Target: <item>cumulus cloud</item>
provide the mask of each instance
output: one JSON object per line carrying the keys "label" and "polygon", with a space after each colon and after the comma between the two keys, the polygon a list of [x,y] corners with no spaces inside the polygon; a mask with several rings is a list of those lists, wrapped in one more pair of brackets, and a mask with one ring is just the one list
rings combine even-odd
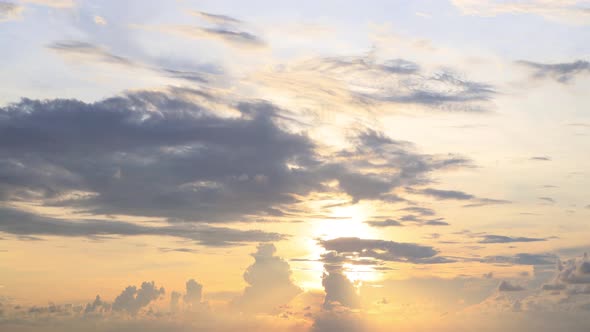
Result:
{"label": "cumulus cloud", "polygon": [[202,292],[203,286],[199,283],[194,280],[195,279],[191,279],[186,282],[186,292],[183,298],[184,303],[189,306],[195,307],[201,304]]}
{"label": "cumulus cloud", "polygon": [[343,274],[341,269],[329,268],[322,278],[322,282],[325,292],[324,308],[331,309],[335,306],[341,305],[350,308],[356,308],[360,307],[360,297],[357,293],[357,290],[353,283]]}
{"label": "cumulus cloud", "polygon": [[560,262],[558,268],[559,272],[557,278],[558,281],[568,284],[590,284],[590,261],[586,253],[582,258],[571,259],[564,262]]}
{"label": "cumulus cloud", "polygon": [[112,305],[112,310],[117,311],[125,311],[130,314],[133,315],[137,314],[140,310],[148,305],[153,301],[156,300],[166,293],[163,287],[159,288],[156,287],[154,281],[150,282],[143,282],[139,289],[135,286],[128,286],[121,294],[116,297]]}
{"label": "cumulus cloud", "polygon": [[180,306],[180,300],[182,296],[182,294],[176,291],[172,291],[170,295],[170,311],[172,312],[176,312],[179,310]]}
{"label": "cumulus cloud", "polygon": [[256,261],[252,265],[248,267],[243,276],[248,285],[241,296],[235,299],[233,303],[234,307],[245,312],[271,312],[276,311],[279,306],[287,304],[298,294],[302,292],[300,288],[294,284],[291,275],[292,273],[289,264],[281,258],[275,255],[276,249],[273,244],[260,244],[252,255]]}

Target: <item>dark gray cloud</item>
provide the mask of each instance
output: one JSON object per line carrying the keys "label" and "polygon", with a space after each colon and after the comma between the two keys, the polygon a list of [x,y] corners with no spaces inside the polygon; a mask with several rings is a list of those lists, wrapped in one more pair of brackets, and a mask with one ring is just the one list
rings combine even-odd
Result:
{"label": "dark gray cloud", "polygon": [[489,256],[482,260],[483,262],[497,264],[504,264],[527,265],[554,265],[558,260],[557,256],[552,254],[540,254],[520,253],[513,256]]}
{"label": "dark gray cloud", "polygon": [[130,314],[133,315],[137,314],[143,307],[145,307],[165,294],[165,291],[163,287],[159,288],[156,287],[154,281],[150,282],[143,282],[139,289],[135,286],[128,286],[121,294],[116,297],[112,305],[112,310],[117,311],[125,311]]}
{"label": "dark gray cloud", "polygon": [[470,194],[465,193],[461,191],[449,190],[443,190],[430,188],[426,188],[418,191],[417,192],[421,194],[430,196],[436,199],[444,200],[448,199],[461,200],[470,200],[475,198],[475,196]]}
{"label": "dark gray cloud", "polygon": [[[450,169],[471,166],[470,160],[460,156],[451,155],[443,156],[420,154],[414,151],[414,146],[408,142],[394,140],[378,132],[371,130],[358,133],[353,139],[355,149],[340,152],[338,156],[350,160],[345,166],[341,164],[330,164],[324,169],[334,173],[339,173],[343,174],[338,178],[340,188],[353,197],[354,201],[362,199],[380,199],[386,201],[399,201],[400,197],[391,194],[391,190],[398,187],[425,184],[430,182],[428,175],[435,170]],[[376,163],[372,160],[383,160],[383,163]],[[353,174],[350,169],[360,170]]]}
{"label": "dark gray cloud", "polygon": [[550,291],[559,291],[564,290],[568,287],[566,285],[562,284],[554,283],[556,284],[544,284],[542,287],[543,290]]}
{"label": "dark gray cloud", "polygon": [[[398,201],[402,199],[393,192],[396,188],[430,183],[431,172],[468,166],[470,161],[460,156],[447,155],[441,156],[416,153],[413,144],[394,140],[374,131],[363,131],[351,138],[354,147],[326,157],[316,153],[316,144],[306,135],[289,132],[280,123],[285,120],[280,109],[264,102],[247,102],[228,105],[235,114],[231,116],[221,116],[215,111],[198,104],[183,92],[171,90],[167,92],[141,91],[92,103],[60,99],[41,101],[28,99],[0,108],[0,202],[30,201],[49,206],[59,206],[97,215],[128,215],[161,217],[179,225],[156,228],[120,223],[104,223],[99,219],[79,222],[75,225],[64,220],[18,216],[26,221],[19,225],[7,219],[0,226],[7,232],[23,236],[35,235],[89,236],[112,235],[142,235],[157,234],[188,238],[203,244],[217,245],[249,241],[280,240],[282,235],[253,231],[249,233],[223,228],[189,228],[180,222],[215,222],[254,221],[267,217],[278,221],[298,211],[287,208],[300,201],[296,198],[315,192],[345,192],[355,201],[364,200]],[[208,94],[198,94],[204,98],[221,102]],[[331,181],[337,181],[338,187],[324,186]],[[431,211],[423,209],[416,213],[430,215]],[[386,164],[374,163],[374,159],[386,160]]]}
{"label": "dark gray cloud", "polygon": [[376,227],[390,227],[394,226],[396,227],[403,226],[403,224],[397,220],[389,219],[382,220],[384,221],[374,220],[366,221],[365,223],[371,226]]}
{"label": "dark gray cloud", "polygon": [[227,24],[240,24],[243,22],[231,16],[216,14],[214,14],[201,11],[191,11],[191,13],[204,19],[211,23],[220,25]]}
{"label": "dark gray cloud", "polygon": [[547,238],[539,238],[521,237],[517,237],[498,235],[483,235],[481,241],[480,239],[479,243],[485,243],[489,244],[498,243],[509,243],[530,242],[547,241]]}
{"label": "dark gray cloud", "polygon": [[199,30],[204,36],[208,36],[212,38],[218,38],[229,43],[233,44],[244,45],[254,47],[265,47],[265,42],[257,36],[253,34],[243,31],[226,29],[222,28],[204,28]]}
{"label": "dark gray cloud", "polygon": [[327,250],[335,252],[339,254],[347,254],[384,261],[388,261],[405,262],[419,264],[427,264],[446,263],[452,260],[437,255],[439,252],[432,247],[411,243],[402,243],[391,241],[371,239],[363,239],[355,237],[347,237],[345,238],[339,238],[328,240],[320,240],[319,244]]}
{"label": "dark gray cloud", "polygon": [[[303,166],[313,166],[313,143],[306,137],[285,132],[273,122],[274,106],[262,103],[237,105],[241,116],[237,118],[224,118],[216,116],[199,106],[167,94],[143,92],[125,97],[109,99],[92,104],[71,100],[34,101],[26,100],[0,110],[0,199],[11,200],[28,199],[32,196],[57,200],[55,204],[75,206],[96,213],[151,215],[176,218],[207,219],[229,219],[265,209],[274,203],[295,202],[291,194],[303,194],[319,186],[313,183],[315,176],[309,172],[289,169],[287,162]],[[82,191],[90,195],[77,197],[63,196],[76,191]]]}
{"label": "dark gray cloud", "polygon": [[547,203],[548,203],[552,204],[556,202],[555,201],[553,198],[549,197],[538,197],[538,199]]}
{"label": "dark gray cloud", "polygon": [[179,248],[168,248],[162,247],[164,248],[157,248],[162,252],[175,252],[190,253],[194,253],[198,252],[198,250],[191,248],[183,248],[185,247]]}
{"label": "dark gray cloud", "polygon": [[451,225],[443,219],[445,218],[423,219],[417,216],[411,215],[406,215],[401,217],[399,221],[392,219],[378,220],[374,220],[366,221],[365,223],[373,227],[390,227],[394,226],[398,227],[405,226],[446,226]]}
{"label": "dark gray cloud", "polygon": [[429,208],[414,206],[409,206],[411,207],[407,207],[400,210],[409,212],[416,213],[422,216],[433,216],[436,214],[435,211]]}
{"label": "dark gray cloud", "polygon": [[526,289],[525,288],[519,285],[515,285],[507,281],[503,281],[499,284],[498,289],[501,292],[510,292],[523,291]]}
{"label": "dark gray cloud", "polygon": [[0,232],[21,236],[25,235],[100,238],[114,236],[168,236],[191,240],[203,245],[216,246],[234,245],[247,242],[276,241],[284,238],[283,235],[255,230],[239,230],[222,227],[214,227],[203,225],[178,224],[156,227],[118,221],[102,220],[66,220],[49,217],[44,217],[31,213],[11,208],[0,208]]}
{"label": "dark gray cloud", "polygon": [[552,160],[551,157],[545,156],[534,156],[530,158],[530,160],[537,161],[550,161]]}
{"label": "dark gray cloud", "polygon": [[434,198],[438,200],[449,200],[472,201],[468,204],[462,206],[465,207],[478,207],[487,205],[508,204],[512,203],[511,201],[505,200],[486,198],[481,198],[471,194],[466,193],[461,191],[451,190],[444,190],[431,188],[419,189],[408,188],[407,191],[411,193],[419,194],[429,196]]}
{"label": "dark gray cloud", "polygon": [[548,77],[556,80],[562,83],[569,83],[576,75],[590,74],[590,62],[583,60],[579,60],[571,62],[550,64],[539,63],[528,61],[519,61],[518,63],[534,70],[534,77],[539,78],[544,78]]}

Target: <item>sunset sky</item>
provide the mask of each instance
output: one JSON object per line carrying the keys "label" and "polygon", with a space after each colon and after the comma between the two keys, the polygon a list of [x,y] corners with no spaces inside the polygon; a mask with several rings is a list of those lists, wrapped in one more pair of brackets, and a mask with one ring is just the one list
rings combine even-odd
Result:
{"label": "sunset sky", "polygon": [[0,0],[0,331],[142,331],[317,331],[508,331],[590,331],[590,173],[590,1],[563,0],[275,1],[109,0]]}

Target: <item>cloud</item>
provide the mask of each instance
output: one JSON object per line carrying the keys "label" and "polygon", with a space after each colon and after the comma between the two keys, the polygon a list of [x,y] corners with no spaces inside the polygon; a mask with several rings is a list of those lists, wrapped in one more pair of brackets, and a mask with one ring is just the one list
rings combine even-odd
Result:
{"label": "cloud", "polygon": [[260,244],[257,248],[256,252],[251,255],[256,261],[248,267],[243,276],[248,285],[241,296],[235,299],[233,303],[234,307],[244,312],[271,312],[276,311],[279,306],[287,304],[297,295],[303,291],[295,285],[291,277],[292,272],[288,263],[279,257],[275,256],[276,249],[273,244]]}
{"label": "cloud", "polygon": [[544,284],[542,287],[543,290],[550,291],[559,291],[564,290],[568,287],[566,285],[562,284]]}
{"label": "cloud", "polygon": [[527,61],[519,61],[518,63],[531,69],[534,70],[534,78],[551,78],[561,83],[569,83],[574,78],[579,75],[590,74],[590,62],[583,60],[578,60],[573,62],[565,63],[546,64]]}
{"label": "cloud", "polygon": [[10,2],[6,2],[2,1],[0,3],[0,23],[6,21],[17,19],[19,18],[23,10],[23,7]]}
{"label": "cloud", "polygon": [[405,215],[400,219],[402,222],[392,219],[378,220],[374,220],[366,221],[365,223],[373,227],[389,227],[394,226],[398,227],[405,226],[449,226],[450,224],[443,219],[445,218],[423,219],[413,215]]}
{"label": "cloud", "polygon": [[519,237],[515,237],[499,235],[483,235],[481,241],[480,239],[479,243],[485,243],[489,244],[498,243],[510,243],[529,242],[533,242],[546,241],[549,239],[545,238],[541,238]]}
{"label": "cloud", "polygon": [[558,271],[557,280],[564,283],[569,284],[590,284],[590,261],[586,253],[582,258],[571,259],[564,262],[560,262],[558,266]]}
{"label": "cloud", "polygon": [[[128,69],[139,69],[149,71],[169,77],[183,80],[195,83],[206,83],[210,78],[209,73],[198,70],[188,70],[171,68],[157,64],[150,64],[150,63],[115,54],[108,50],[107,48],[83,41],[71,40],[64,40],[51,43],[46,47],[55,52],[66,59],[83,62],[105,64],[118,66],[118,70],[122,67]],[[98,24],[103,24],[97,22],[107,22],[103,19],[97,16],[94,21]]]}
{"label": "cloud", "polygon": [[552,204],[556,202],[555,201],[553,198],[549,197],[538,197],[539,200]]}
{"label": "cloud", "polygon": [[63,41],[55,42],[47,46],[50,49],[63,55],[79,57],[85,59],[115,64],[125,66],[133,67],[139,65],[124,57],[118,56],[111,53],[104,48],[95,45],[90,43],[79,41],[69,41]]}
{"label": "cloud", "polygon": [[195,307],[201,305],[202,292],[203,286],[199,283],[194,280],[195,279],[191,279],[186,282],[186,292],[184,296],[183,295],[183,300],[185,304],[191,307]]}
{"label": "cloud", "polygon": [[103,301],[99,295],[97,295],[95,299],[92,303],[88,303],[85,308],[84,311],[85,314],[99,313],[102,312],[107,311],[110,309],[110,305],[109,305]]}
{"label": "cloud", "polygon": [[438,200],[468,200],[473,202],[462,206],[465,207],[477,207],[489,205],[506,204],[512,203],[511,201],[505,200],[494,199],[486,198],[480,198],[474,195],[466,193],[461,191],[451,190],[445,190],[430,188],[420,189],[406,188],[411,193],[424,195],[432,197]]}
{"label": "cloud", "polygon": [[540,254],[521,253],[511,256],[489,256],[484,259],[483,262],[490,263],[510,264],[523,265],[555,265],[558,259],[554,254]]}
{"label": "cloud", "polygon": [[551,1],[543,0],[506,1],[499,0],[453,0],[452,3],[461,10],[463,14],[467,15],[488,16],[495,16],[501,14],[532,14],[541,16],[547,19],[567,24],[582,25],[587,25],[590,17],[590,12],[587,6],[587,2],[583,0]]}
{"label": "cloud", "polygon": [[165,291],[163,287],[159,288],[156,287],[154,281],[150,282],[143,282],[140,289],[135,286],[128,286],[121,294],[116,297],[112,305],[112,309],[115,311],[125,311],[132,315],[136,315],[140,309],[149,305],[152,301],[157,300],[160,296],[164,295]]}
{"label": "cloud", "polygon": [[[62,206],[97,215],[111,214],[162,217],[172,221],[221,222],[257,220],[261,217],[286,218],[271,212],[300,202],[294,197],[304,197],[313,192],[346,193],[355,201],[364,200],[394,201],[400,199],[393,191],[400,187],[429,183],[431,172],[466,167],[470,162],[462,156],[418,154],[410,143],[395,141],[375,131],[362,131],[351,138],[352,147],[326,157],[318,153],[316,144],[308,136],[285,130],[282,110],[269,103],[256,101],[227,104],[213,96],[198,94],[212,104],[225,105],[226,115],[193,100],[194,94],[171,90],[167,92],[141,91],[92,103],[60,99],[41,101],[26,99],[0,109],[0,199],[6,202],[33,201],[43,205]],[[375,158],[386,162],[376,164]],[[325,185],[335,181],[337,186]],[[58,223],[52,227],[67,226]]]}
{"label": "cloud", "polygon": [[377,60],[370,56],[331,57],[314,59],[293,67],[292,72],[300,74],[307,73],[312,77],[316,75],[321,75],[324,81],[329,78],[334,84],[324,87],[331,94],[325,96],[328,101],[336,95],[348,96],[351,101],[359,105],[382,104],[411,104],[439,110],[480,112],[489,109],[491,100],[496,93],[493,86],[484,83],[467,80],[447,69],[430,72],[423,69],[416,63],[403,59]]}
{"label": "cloud", "polygon": [[151,26],[133,25],[133,27],[139,28],[147,30],[151,30],[180,35],[187,37],[199,39],[212,39],[221,41],[229,46],[241,48],[245,47],[252,48],[262,48],[266,47],[265,41],[257,35],[243,30],[244,22],[229,16],[196,11],[189,11],[190,14],[200,17],[213,26],[206,27],[187,25],[169,25]]}
{"label": "cloud", "polygon": [[199,11],[189,11],[189,14],[190,13],[203,19],[204,19],[210,23],[217,24],[217,25],[232,24],[242,24],[242,21],[239,20],[233,17],[232,17],[225,15],[215,14]]}
{"label": "cloud", "polygon": [[382,221],[376,220],[366,221],[365,223],[371,226],[376,227],[380,227],[403,226],[403,224],[396,220],[391,219],[387,219]]}
{"label": "cloud", "polygon": [[550,157],[546,156],[534,156],[530,158],[530,160],[537,161],[551,161],[552,159]]}
{"label": "cloud", "polygon": [[341,305],[350,308],[360,308],[360,298],[352,282],[343,274],[341,270],[331,268],[322,276],[322,282],[325,292],[324,308],[331,309],[335,306]]}
{"label": "cloud", "polygon": [[45,236],[79,237],[98,238],[108,236],[168,236],[191,240],[202,245],[215,246],[223,246],[234,245],[246,242],[276,241],[284,238],[284,236],[276,233],[268,233],[256,230],[238,230],[229,228],[200,225],[175,224],[157,227],[119,221],[105,220],[65,220],[56,218],[40,216],[35,214],[12,208],[0,208],[0,232],[22,236],[28,236],[32,235]]}
{"label": "cloud", "polygon": [[440,200],[452,199],[457,200],[470,200],[475,198],[475,196],[470,194],[465,193],[460,191],[450,190],[444,190],[429,188],[417,191],[418,193],[430,196]]}
{"label": "cloud", "polygon": [[414,206],[409,206],[411,207],[407,207],[400,210],[403,211],[404,211],[416,213],[422,216],[433,216],[435,215],[435,211],[429,208]]}
{"label": "cloud", "polygon": [[521,286],[517,285],[515,285],[507,281],[503,281],[499,284],[498,289],[501,292],[514,292],[521,291],[525,290],[525,288]]}
{"label": "cloud", "polygon": [[[294,202],[292,194],[303,194],[315,188],[322,189],[315,181],[316,176],[304,168],[314,165],[313,143],[306,137],[284,131],[272,120],[277,108],[265,103],[239,104],[235,110],[241,115],[236,118],[217,116],[201,106],[179,97],[156,92],[144,92],[88,104],[71,100],[34,101],[28,100],[0,109],[0,123],[3,152],[0,156],[0,172],[4,180],[0,185],[0,197],[6,200],[30,198],[32,193],[43,200],[57,199],[60,205],[77,206],[93,213],[148,215],[210,221],[221,220],[226,221],[263,210],[275,204]],[[289,169],[288,162],[303,166],[302,171]],[[73,197],[67,193],[82,191],[87,194]]]}
{"label": "cloud", "polygon": [[180,299],[182,296],[182,294],[178,292],[174,291],[172,291],[170,295],[170,310],[171,312],[175,312],[179,311],[180,305]]}
{"label": "cloud", "polygon": [[363,239],[355,237],[342,237],[329,240],[319,240],[319,244],[328,251],[333,251],[339,254],[349,254],[350,256],[363,257],[384,261],[405,262],[419,264],[427,264],[446,263],[452,261],[444,257],[436,256],[439,252],[432,247],[410,243],[400,243],[391,241],[372,239]]}

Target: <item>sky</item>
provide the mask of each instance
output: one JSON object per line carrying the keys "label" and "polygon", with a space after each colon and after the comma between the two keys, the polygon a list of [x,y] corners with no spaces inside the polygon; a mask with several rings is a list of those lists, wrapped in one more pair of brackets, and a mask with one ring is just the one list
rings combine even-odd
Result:
{"label": "sky", "polygon": [[590,1],[567,0],[269,1],[126,0],[0,0],[0,331],[30,332],[37,331],[223,331],[442,331],[590,331],[590,173]]}

